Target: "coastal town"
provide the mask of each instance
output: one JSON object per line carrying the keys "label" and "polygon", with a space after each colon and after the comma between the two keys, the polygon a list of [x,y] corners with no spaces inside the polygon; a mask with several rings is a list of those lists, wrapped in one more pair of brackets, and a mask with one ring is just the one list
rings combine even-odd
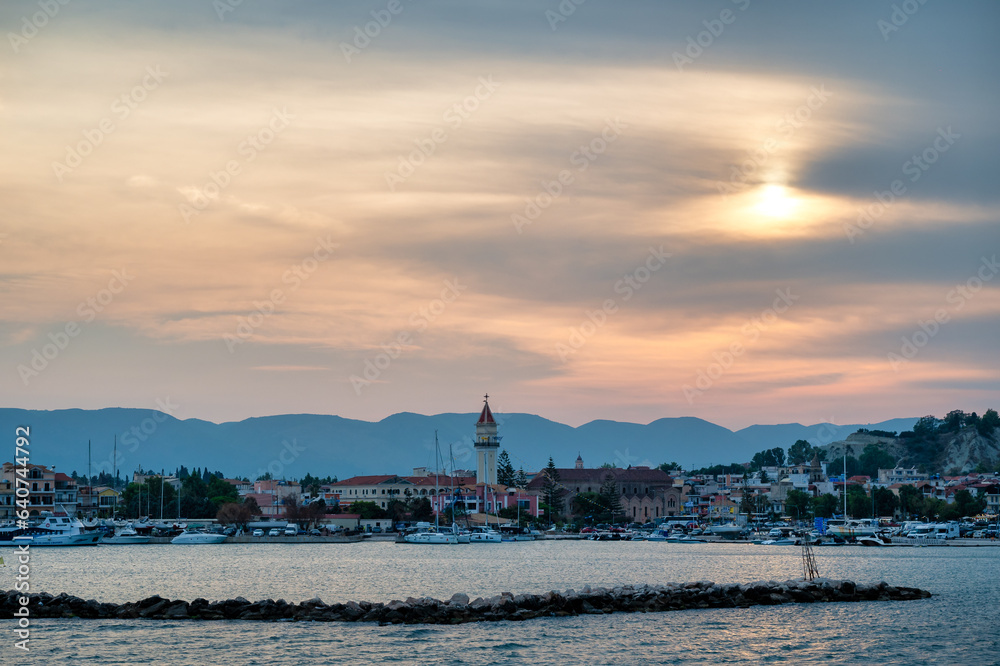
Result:
{"label": "coastal town", "polygon": [[[309,478],[295,480],[226,478],[206,472],[171,475],[135,472],[126,488],[84,484],[51,466],[32,464],[27,468],[29,518],[37,522],[48,515],[79,519],[85,527],[116,525],[170,535],[190,521],[233,538],[325,537],[347,534],[375,536],[413,531],[418,525],[431,532],[430,523],[498,534],[552,536],[603,534],[614,539],[627,532],[630,538],[667,538],[672,527],[683,536],[718,536],[751,538],[754,533],[787,525],[820,536],[836,533],[835,524],[849,517],[875,527],[846,536],[869,536],[909,522],[962,524],[952,536],[995,538],[1000,505],[1000,478],[995,471],[953,475],[930,474],[915,467],[879,468],[876,475],[843,475],[849,465],[841,462],[839,476],[830,470],[838,461],[821,460],[821,450],[799,440],[789,450],[794,463],[787,462],[780,447],[759,453],[739,474],[733,468],[685,471],[676,465],[615,467],[607,465],[591,467],[578,455],[572,467],[558,467],[550,457],[549,466],[535,472],[514,471],[506,451],[500,449],[499,427],[486,398],[475,427],[476,470],[415,468],[408,474],[391,473],[357,476],[341,480]],[[9,462],[3,465],[0,481],[0,522],[8,539],[14,537],[19,469]],[[846,446],[863,448],[878,439],[878,434],[860,432],[848,437]]]}

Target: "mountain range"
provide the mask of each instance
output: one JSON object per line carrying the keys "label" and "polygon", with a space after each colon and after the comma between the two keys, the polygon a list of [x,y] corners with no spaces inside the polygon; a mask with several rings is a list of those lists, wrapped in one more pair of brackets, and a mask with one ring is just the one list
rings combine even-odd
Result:
{"label": "mountain range", "polygon": [[[435,468],[435,432],[439,440],[442,459],[438,468],[475,469],[476,461],[472,443],[478,413],[424,415],[402,412],[373,423],[328,415],[295,414],[260,417],[218,424],[200,419],[178,419],[161,411],[125,408],[52,410],[48,411],[5,408],[0,409],[0,432],[9,433],[9,452],[0,461],[13,460],[15,426],[31,426],[30,462],[52,466],[63,472],[85,474],[88,468],[88,445],[90,441],[92,474],[118,469],[123,478],[138,469],[172,471],[182,465],[224,472],[226,476],[255,478],[269,471],[274,478],[298,478],[305,475],[346,477],[369,474],[410,474],[413,467]],[[755,452],[779,446],[786,449],[799,438],[818,446],[841,440],[859,428],[901,431],[911,429],[917,418],[894,419],[874,424],[756,425],[734,431],[695,417],[663,418],[645,425],[599,419],[574,428],[530,413],[495,414],[502,438],[501,447],[507,450],[514,468],[536,473],[552,457],[558,467],[572,467],[579,454],[588,468],[607,463],[620,467],[677,462],[685,468],[749,461]]]}

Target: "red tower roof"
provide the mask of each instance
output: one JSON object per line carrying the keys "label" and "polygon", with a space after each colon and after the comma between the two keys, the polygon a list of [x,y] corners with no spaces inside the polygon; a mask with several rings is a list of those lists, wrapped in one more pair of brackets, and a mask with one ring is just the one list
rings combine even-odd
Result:
{"label": "red tower roof", "polygon": [[484,402],[484,406],[476,425],[483,424],[496,424],[488,404],[488,393]]}

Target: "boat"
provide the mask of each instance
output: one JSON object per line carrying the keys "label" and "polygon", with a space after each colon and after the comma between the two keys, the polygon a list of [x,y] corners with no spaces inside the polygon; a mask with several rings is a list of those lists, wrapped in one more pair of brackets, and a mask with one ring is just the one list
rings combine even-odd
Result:
{"label": "boat", "polygon": [[736,539],[745,529],[734,522],[729,522],[729,523],[717,525],[713,525],[708,528],[706,532],[728,539]]}
{"label": "boat", "polygon": [[458,535],[450,533],[431,530],[412,532],[404,536],[404,542],[414,544],[458,544]]}
{"label": "boat", "polygon": [[797,545],[798,541],[787,537],[775,539],[768,539],[761,541],[759,545],[775,545],[779,546],[784,545]]}
{"label": "boat", "polygon": [[23,534],[14,536],[11,540],[14,545],[20,545],[27,544],[33,547],[46,546],[82,546],[97,545],[102,534],[98,532],[88,532],[84,529],[84,525],[79,519],[66,516],[56,516],[46,512],[43,522],[36,527],[30,530],[31,534]]}
{"label": "boat", "polygon": [[[441,504],[434,510],[435,524],[433,531],[428,523],[418,523],[416,531],[404,535],[403,539],[405,543],[430,545],[431,544],[458,544],[458,534],[454,532],[445,532],[440,530],[439,519]],[[440,458],[440,449],[438,440],[437,431],[435,431],[435,448],[436,454],[435,465],[436,469]],[[435,488],[439,488],[439,478],[436,470],[435,475]]]}
{"label": "boat", "polygon": [[862,536],[873,536],[882,529],[877,519],[849,519],[847,520],[832,520],[828,522],[826,529],[827,533],[844,538],[856,538]]}
{"label": "boat", "polygon": [[499,543],[503,540],[501,534],[495,530],[489,527],[473,528],[469,533],[470,543]]}
{"label": "boat", "polygon": [[124,526],[111,536],[107,536],[99,543],[115,545],[148,544],[151,540],[150,536],[139,535],[130,523]]}
{"label": "boat", "polygon": [[216,534],[201,530],[185,530],[183,533],[171,539],[171,544],[185,545],[188,544],[216,544],[223,543],[228,537],[224,534]]}
{"label": "boat", "polygon": [[706,539],[699,539],[694,536],[690,535],[686,535],[676,539],[675,543],[707,543]]}
{"label": "boat", "polygon": [[882,547],[891,545],[891,539],[883,535],[880,534],[872,536],[861,536],[856,539],[857,543],[863,546],[874,547]]}

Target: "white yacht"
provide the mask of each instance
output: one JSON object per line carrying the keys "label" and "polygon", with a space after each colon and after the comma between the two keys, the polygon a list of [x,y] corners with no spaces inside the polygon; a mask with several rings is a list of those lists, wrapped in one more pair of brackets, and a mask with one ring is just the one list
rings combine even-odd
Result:
{"label": "white yacht", "polygon": [[827,524],[826,531],[830,534],[843,538],[847,538],[863,536],[873,536],[882,529],[877,519],[849,519],[847,520],[830,520]]}
{"label": "white yacht", "polygon": [[432,531],[428,530],[411,533],[404,536],[405,543],[420,544],[458,544],[458,537],[456,534]]}
{"label": "white yacht", "polygon": [[734,539],[744,531],[744,528],[738,525],[734,522],[728,522],[730,523],[710,526],[706,532],[726,538]]}
{"label": "white yacht", "polygon": [[13,537],[12,541],[14,545],[28,544],[34,547],[43,546],[72,546],[95,545],[99,542],[101,536],[99,532],[86,532],[83,523],[78,519],[65,516],[56,516],[48,514],[37,528],[46,532],[29,535],[21,535]]}
{"label": "white yacht", "polygon": [[185,530],[183,533],[173,538],[170,543],[173,544],[218,544],[224,542],[227,537],[225,534],[217,534],[199,530]]}
{"label": "white yacht", "polygon": [[101,543],[113,545],[148,544],[151,540],[150,536],[139,535],[130,522],[120,529],[112,536],[108,536],[103,539]]}
{"label": "white yacht", "polygon": [[500,533],[493,529],[488,527],[484,527],[480,528],[476,528],[469,533],[470,543],[499,543],[502,541],[502,537]]}

